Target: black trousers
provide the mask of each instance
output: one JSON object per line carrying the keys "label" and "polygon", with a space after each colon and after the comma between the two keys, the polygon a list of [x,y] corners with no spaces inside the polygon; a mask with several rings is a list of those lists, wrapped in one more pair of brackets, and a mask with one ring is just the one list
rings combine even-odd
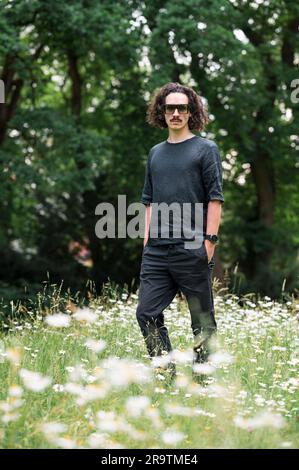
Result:
{"label": "black trousers", "polygon": [[[217,327],[215,319],[214,305],[212,287],[212,271],[215,263],[213,257],[209,263],[204,243],[198,248],[186,249],[183,244],[171,244],[156,246],[147,245],[143,248],[140,276],[139,296],[136,317],[145,340],[149,337],[151,330],[156,329],[163,350],[170,352],[172,348],[167,329],[164,323],[164,309],[168,307],[179,290],[186,296],[191,317],[191,326],[194,335],[202,334],[209,338],[216,331]],[[152,351],[148,350],[150,355],[155,355]]]}

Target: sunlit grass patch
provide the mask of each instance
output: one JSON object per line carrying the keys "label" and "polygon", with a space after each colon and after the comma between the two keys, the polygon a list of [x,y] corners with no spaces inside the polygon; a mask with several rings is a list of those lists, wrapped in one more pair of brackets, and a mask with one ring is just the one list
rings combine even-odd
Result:
{"label": "sunlit grass patch", "polygon": [[170,385],[164,375],[154,375],[136,319],[137,295],[126,298],[93,298],[88,307],[74,308],[70,311],[55,309],[35,311],[34,320],[12,321],[1,335],[0,362],[0,436],[2,448],[25,448],[57,447],[66,448],[292,448],[298,446],[298,363],[298,306],[295,301],[281,304],[266,298],[254,303],[247,299],[241,307],[236,296],[215,296],[215,302],[218,330],[214,345],[214,351],[208,362],[200,366],[200,372],[207,376],[207,386],[192,383],[191,359],[192,334],[186,301],[176,298],[164,313],[174,349],[173,358],[177,365],[177,379]]}

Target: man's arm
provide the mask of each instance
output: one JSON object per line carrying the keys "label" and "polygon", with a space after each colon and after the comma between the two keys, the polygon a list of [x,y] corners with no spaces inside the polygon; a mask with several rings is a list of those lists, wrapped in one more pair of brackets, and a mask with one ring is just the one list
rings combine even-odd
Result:
{"label": "man's arm", "polygon": [[[207,221],[207,225],[206,234],[213,234],[217,235],[219,229],[221,217],[222,209],[222,202],[219,200],[211,200],[208,204]],[[208,240],[204,241],[208,256],[208,261],[210,261],[214,253],[215,247],[213,243]]]}
{"label": "man's arm", "polygon": [[[222,206],[224,198],[222,187],[222,166],[220,154],[217,145],[215,144],[208,148],[203,157],[202,164],[202,175],[208,203],[207,221],[206,234],[218,234],[221,216]],[[208,240],[204,240],[209,262],[213,255],[216,246]]]}
{"label": "man's arm", "polygon": [[150,223],[151,220],[152,208],[151,204],[146,206],[145,219],[145,224],[144,241],[144,246],[145,246],[148,240]]}

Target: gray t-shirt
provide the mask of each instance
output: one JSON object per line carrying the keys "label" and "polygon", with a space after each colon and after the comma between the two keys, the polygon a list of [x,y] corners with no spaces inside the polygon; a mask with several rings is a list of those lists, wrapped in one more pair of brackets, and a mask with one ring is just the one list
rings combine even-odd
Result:
{"label": "gray t-shirt", "polygon": [[[150,150],[145,171],[145,182],[140,202],[146,205],[153,203],[165,203],[169,205],[176,202],[183,209],[183,203],[190,203],[191,230],[194,231],[195,225],[195,213],[196,207],[194,203],[203,203],[203,236],[206,232],[207,208],[209,200],[220,200],[223,204],[224,200],[222,188],[222,169],[221,160],[217,145],[212,141],[195,135],[195,136],[178,143],[171,143],[164,141],[154,146]],[[158,210],[153,218],[153,207],[148,245],[153,246],[194,240],[194,234],[187,230],[187,236],[182,232],[179,237],[173,235],[174,220],[177,225],[177,211],[175,216],[170,213],[167,223],[161,216]],[[157,232],[152,237],[151,232],[154,222]],[[169,234],[165,238],[165,233],[165,228],[169,229]],[[183,214],[181,220],[181,227],[183,227]],[[185,215],[189,213],[187,208]],[[185,218],[184,227],[186,227]]]}

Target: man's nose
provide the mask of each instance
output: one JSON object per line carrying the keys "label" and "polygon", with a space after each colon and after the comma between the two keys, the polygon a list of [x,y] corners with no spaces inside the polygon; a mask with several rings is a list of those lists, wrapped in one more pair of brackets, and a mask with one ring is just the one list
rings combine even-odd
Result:
{"label": "man's nose", "polygon": [[175,108],[175,111],[173,113],[174,116],[179,116],[179,113],[177,108]]}

